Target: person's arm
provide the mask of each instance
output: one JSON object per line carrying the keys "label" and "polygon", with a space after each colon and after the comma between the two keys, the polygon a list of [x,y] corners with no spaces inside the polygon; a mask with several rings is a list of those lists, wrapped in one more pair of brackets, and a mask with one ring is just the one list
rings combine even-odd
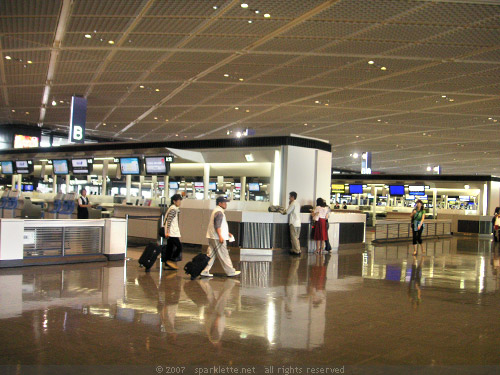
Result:
{"label": "person's arm", "polygon": [[221,227],[223,219],[223,215],[221,212],[217,212],[214,217],[214,227],[219,237],[219,241],[220,243],[224,243],[224,239],[222,235],[222,232]]}
{"label": "person's arm", "polygon": [[412,220],[416,212],[415,208],[412,212],[410,217],[411,217]]}
{"label": "person's arm", "polygon": [[418,227],[418,231],[419,230],[422,228],[424,221],[425,217],[425,213],[422,213],[422,218]]}
{"label": "person's arm", "polygon": [[287,213],[282,213],[285,215],[291,214],[294,210],[295,208],[295,204],[293,203],[291,204],[290,204],[286,212]]}
{"label": "person's arm", "polygon": [[177,214],[176,210],[175,209],[171,209],[167,214],[165,227],[166,237],[169,237],[170,235],[170,231],[171,225]]}

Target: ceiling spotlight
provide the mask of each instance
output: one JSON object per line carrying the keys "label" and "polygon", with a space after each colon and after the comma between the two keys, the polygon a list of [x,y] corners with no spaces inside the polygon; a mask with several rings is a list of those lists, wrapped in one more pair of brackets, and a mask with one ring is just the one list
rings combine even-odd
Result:
{"label": "ceiling spotlight", "polygon": [[28,64],[32,64],[32,61],[30,60],[27,61]]}
{"label": "ceiling spotlight", "polygon": [[218,6],[213,6],[213,9],[216,10],[218,9]]}
{"label": "ceiling spotlight", "polygon": [[104,126],[106,126],[106,123],[101,124]]}
{"label": "ceiling spotlight", "polygon": [[359,138],[359,135],[356,135],[356,138]]}
{"label": "ceiling spotlight", "polygon": [[443,98],[444,98],[448,97],[445,95],[440,96]]}
{"label": "ceiling spotlight", "polygon": [[318,100],[316,100],[315,103],[318,104],[321,102]]}
{"label": "ceiling spotlight", "polygon": [[374,63],[375,62],[371,60],[367,62],[369,63],[367,64],[373,65]]}
{"label": "ceiling spotlight", "polygon": [[142,89],[144,88],[144,85],[142,85],[138,86]]}
{"label": "ceiling spotlight", "polygon": [[244,79],[243,78],[239,78],[239,81],[244,81]]}
{"label": "ceiling spotlight", "polygon": [[157,118],[159,117],[154,117],[155,120],[159,119]]}
{"label": "ceiling spotlight", "polygon": [[58,101],[62,104],[65,102],[62,100]]}
{"label": "ceiling spotlight", "polygon": [[242,2],[241,7],[246,9],[247,7],[248,9],[248,4],[244,3],[243,4]]}
{"label": "ceiling spotlight", "polygon": [[229,130],[228,129],[226,134],[229,135],[230,135],[231,131]]}
{"label": "ceiling spotlight", "polygon": [[248,108],[245,112],[249,113],[250,111]]}
{"label": "ceiling spotlight", "polygon": [[28,115],[31,113],[27,111],[26,110],[25,114]]}
{"label": "ceiling spotlight", "polygon": [[450,102],[454,102],[454,99],[449,99]]}
{"label": "ceiling spotlight", "polygon": [[252,20],[248,20],[249,25],[250,24],[254,22]]}
{"label": "ceiling spotlight", "polygon": [[431,171],[432,169],[429,165],[427,168],[427,171]]}
{"label": "ceiling spotlight", "polygon": [[57,103],[54,99],[51,104],[53,105],[51,106],[56,106],[57,104]]}
{"label": "ceiling spotlight", "polygon": [[256,15],[257,14],[260,14],[260,11],[259,10],[255,10]]}
{"label": "ceiling spotlight", "polygon": [[93,37],[89,34],[85,34],[85,38],[90,39]]}
{"label": "ceiling spotlight", "polygon": [[491,117],[489,117],[488,120],[493,120],[493,118]]}
{"label": "ceiling spotlight", "polygon": [[304,123],[304,126],[308,126],[308,124],[306,123]]}
{"label": "ceiling spotlight", "polygon": [[111,45],[115,44],[114,43],[114,41],[111,40],[107,42],[110,44]]}
{"label": "ceiling spotlight", "polygon": [[359,157],[358,153],[353,153],[352,156],[353,158],[357,159]]}
{"label": "ceiling spotlight", "polygon": [[271,16],[271,15],[267,13],[265,14],[264,15],[265,18],[270,18]]}
{"label": "ceiling spotlight", "polygon": [[5,59],[10,60],[12,59],[11,56],[5,56]]}
{"label": "ceiling spotlight", "polygon": [[174,135],[177,137],[180,135],[178,134]]}
{"label": "ceiling spotlight", "polygon": [[169,119],[165,119],[165,122],[169,122]]}
{"label": "ceiling spotlight", "polygon": [[468,184],[464,185],[464,189],[470,189],[470,185],[466,185]]}
{"label": "ceiling spotlight", "polygon": [[157,89],[154,90],[157,92],[161,91],[157,88]]}
{"label": "ceiling spotlight", "polygon": [[224,74],[224,77],[229,77],[229,74]]}
{"label": "ceiling spotlight", "polygon": [[387,68],[383,66],[381,68],[382,72],[383,71],[387,70]]}
{"label": "ceiling spotlight", "polygon": [[325,106],[329,106],[329,104],[327,103],[325,103]]}
{"label": "ceiling spotlight", "polygon": [[245,154],[246,161],[248,162],[252,162],[254,161],[254,157],[253,154],[249,153],[251,154]]}
{"label": "ceiling spotlight", "polygon": [[237,139],[238,138],[241,138],[242,134],[239,130],[236,134]]}
{"label": "ceiling spotlight", "polygon": [[233,109],[238,110],[239,110],[239,107],[236,107]]}
{"label": "ceiling spotlight", "polygon": [[15,109],[12,109],[11,112],[15,113],[16,112]]}

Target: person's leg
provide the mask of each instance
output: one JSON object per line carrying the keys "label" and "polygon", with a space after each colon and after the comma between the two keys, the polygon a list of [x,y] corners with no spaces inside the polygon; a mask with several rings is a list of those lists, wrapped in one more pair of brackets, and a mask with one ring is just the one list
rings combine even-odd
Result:
{"label": "person's leg", "polygon": [[423,247],[423,243],[422,238],[423,228],[421,228],[418,232],[417,240],[419,245],[420,245],[421,251],[423,255],[425,252]]}
{"label": "person's leg", "polygon": [[316,240],[316,248],[315,253],[319,253],[321,250],[321,242],[320,240]]}
{"label": "person's leg", "polygon": [[417,255],[418,251],[417,253],[417,231],[413,230],[412,231],[413,237],[412,241],[414,250],[413,253],[413,255]]}
{"label": "person's leg", "polygon": [[178,259],[182,252],[182,244],[179,237],[172,237],[172,240],[174,244],[175,250],[172,250],[171,254],[170,259],[175,262]]}
{"label": "person's leg", "polygon": [[230,258],[226,243],[226,240],[225,242],[221,244],[219,243],[216,251],[220,262],[225,272],[228,276],[232,276],[235,275],[236,271],[233,266],[232,262]]}
{"label": "person's leg", "polygon": [[166,239],[166,246],[162,246],[162,250],[161,259],[164,264],[170,259],[171,259],[171,255],[173,250],[174,245],[171,237],[170,237]]}
{"label": "person's leg", "polygon": [[[291,224],[289,225],[290,233],[290,237],[292,248],[291,247],[291,252],[296,254],[300,254],[300,244],[298,238],[297,230],[298,229]],[[300,230],[300,228],[298,228],[299,232]]]}
{"label": "person's leg", "polygon": [[217,254],[213,254],[214,250],[217,247],[218,241],[213,239],[209,239],[209,246],[207,252],[207,256],[211,257],[205,269],[201,272],[201,275],[210,275],[209,271],[212,267],[216,257],[217,257]]}

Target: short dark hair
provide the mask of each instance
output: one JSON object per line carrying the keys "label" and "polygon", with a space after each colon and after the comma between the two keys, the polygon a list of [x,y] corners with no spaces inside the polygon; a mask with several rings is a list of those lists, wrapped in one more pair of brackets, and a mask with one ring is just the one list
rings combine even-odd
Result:
{"label": "short dark hair", "polygon": [[83,191],[87,191],[85,190],[87,189],[83,188],[80,190],[80,194],[83,194]]}
{"label": "short dark hair", "polygon": [[182,196],[179,194],[174,194],[171,198],[171,204],[174,204],[175,200],[176,201],[182,200]]}
{"label": "short dark hair", "polygon": [[324,207],[324,200],[321,198],[317,198],[316,203],[317,206]]}
{"label": "short dark hair", "polygon": [[297,197],[297,193],[294,191],[293,191],[289,193],[289,196],[293,197],[296,201]]}

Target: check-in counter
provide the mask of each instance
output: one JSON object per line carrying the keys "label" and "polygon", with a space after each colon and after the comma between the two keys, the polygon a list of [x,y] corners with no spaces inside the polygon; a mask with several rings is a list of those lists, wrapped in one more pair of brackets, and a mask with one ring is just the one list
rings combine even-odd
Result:
{"label": "check-in counter", "polygon": [[96,220],[38,220],[3,218],[0,221],[0,267],[17,267],[22,266],[90,262],[124,259],[127,247],[127,235],[126,220],[116,218]]}
{"label": "check-in counter", "polygon": [[[289,235],[288,216],[276,213],[257,211],[234,210],[228,209],[226,215],[230,232],[235,236],[235,242],[228,245],[248,249],[282,249],[291,247]],[[330,225],[329,232],[330,241],[333,249],[338,249],[340,245],[351,243],[361,243],[365,241],[366,214],[356,212],[336,212],[330,214],[329,221]],[[114,210],[115,217],[123,217],[129,215],[128,234],[135,240],[150,241],[157,238],[158,220],[160,216],[160,207],[149,207],[117,205]],[[179,222],[183,243],[202,245],[207,245],[206,233],[214,202],[207,201],[201,208],[181,206],[181,210]],[[310,229],[311,215],[304,212],[301,216],[302,223],[300,237],[301,246],[313,250],[315,245],[310,238]]]}
{"label": "check-in counter", "polygon": [[480,234],[491,235],[492,231],[492,222],[493,216],[474,215],[456,214],[443,213],[439,213],[438,216],[439,219],[445,219],[451,221],[451,233],[465,233]]}

